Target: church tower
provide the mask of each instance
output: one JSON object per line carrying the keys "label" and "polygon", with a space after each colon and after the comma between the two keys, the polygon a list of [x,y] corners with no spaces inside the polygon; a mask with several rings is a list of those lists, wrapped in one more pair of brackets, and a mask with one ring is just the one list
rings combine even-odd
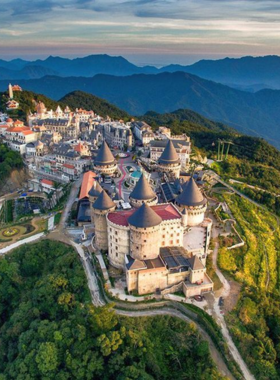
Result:
{"label": "church tower", "polygon": [[13,99],[13,88],[11,84],[11,82],[8,87],[9,97],[11,99]]}

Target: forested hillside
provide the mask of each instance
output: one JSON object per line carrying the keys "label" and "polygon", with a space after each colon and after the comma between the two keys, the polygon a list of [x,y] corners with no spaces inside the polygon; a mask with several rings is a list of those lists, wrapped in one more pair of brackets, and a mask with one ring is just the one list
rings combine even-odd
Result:
{"label": "forested hillside", "polygon": [[[8,111],[9,116],[15,119],[16,118],[25,121],[29,112],[35,112],[35,105],[34,100],[37,102],[42,101],[45,105],[47,109],[51,109],[55,110],[59,104],[61,107],[65,107],[65,103],[64,105],[63,102],[59,102],[51,99],[41,94],[36,93],[31,91],[14,91],[14,98],[19,104],[19,108],[15,110]],[[0,93],[0,111],[6,112],[6,103],[8,100],[8,92]]]}
{"label": "forested hillside", "polygon": [[10,174],[14,169],[21,169],[23,166],[23,161],[21,156],[20,153],[13,151],[10,149],[4,144],[3,144],[0,139],[0,182],[4,181]]}
{"label": "forested hillside", "polygon": [[173,380],[175,372],[178,380],[189,379],[205,380],[212,379],[222,379],[212,362],[207,343],[202,340],[196,328],[177,319],[169,317],[143,318],[118,318],[109,305],[98,309],[92,306],[82,265],[73,249],[61,243],[46,240],[32,245],[24,245],[0,260],[0,380],[20,380],[51,379],[62,380],[78,379],[127,380],[139,379],[148,380]]}
{"label": "forested hillside", "polygon": [[66,95],[59,100],[70,107],[70,109],[74,110],[77,108],[83,108],[87,110],[92,110],[99,115],[106,118],[107,115],[113,119],[119,120],[120,119],[129,120],[130,118],[129,114],[103,99],[97,97],[91,94],[81,91],[75,91]]}
{"label": "forested hillside", "polygon": [[[279,122],[280,118],[280,91],[264,90],[254,93],[241,91],[183,72],[163,73],[155,75],[148,75],[142,74],[120,77],[110,75],[100,74],[90,78],[84,77],[71,77],[65,78],[54,76],[46,76],[40,79],[26,80],[19,80],[18,83],[25,89],[41,93],[57,100],[69,93],[77,90],[84,91],[107,100],[132,115],[141,115],[149,111],[164,112],[171,112],[175,110],[187,108],[199,113],[208,118],[222,122],[244,133],[265,138],[275,146],[280,146]],[[0,89],[7,89],[8,81],[0,81]]]}

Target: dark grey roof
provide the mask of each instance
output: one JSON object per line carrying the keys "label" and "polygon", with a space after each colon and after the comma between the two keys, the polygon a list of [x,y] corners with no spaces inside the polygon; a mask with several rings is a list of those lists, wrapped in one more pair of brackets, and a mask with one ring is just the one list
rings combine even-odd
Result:
{"label": "dark grey roof", "polygon": [[91,189],[88,194],[90,196],[94,197],[98,197],[99,195],[102,191],[103,190],[98,181],[94,180],[93,185]]}
{"label": "dark grey roof", "polygon": [[187,184],[183,186],[183,191],[176,199],[176,203],[180,205],[187,206],[199,206],[205,204],[206,204],[207,201],[199,189],[194,179],[192,177],[187,183]]}
{"label": "dark grey roof", "polygon": [[108,210],[116,206],[115,204],[104,190],[99,194],[99,195],[95,202],[94,202],[92,207],[95,209],[100,210]]}
{"label": "dark grey roof", "polygon": [[67,126],[69,122],[69,120],[67,119],[41,119],[43,120],[38,120],[38,125],[53,126]]}
{"label": "dark grey roof", "polygon": [[160,158],[159,159],[159,163],[162,164],[166,165],[171,164],[179,163],[179,157],[177,153],[171,140],[168,140],[168,142]]}
{"label": "dark grey roof", "polygon": [[199,270],[204,269],[204,267],[202,263],[196,255],[188,259],[189,262],[192,270]]}
{"label": "dark grey roof", "polygon": [[153,199],[157,196],[151,188],[144,174],[142,174],[136,185],[130,195],[130,198],[138,200],[148,200]]}
{"label": "dark grey roof", "polygon": [[107,165],[114,164],[115,160],[115,159],[108,146],[105,140],[104,140],[99,150],[94,162],[96,166],[97,165]]}
{"label": "dark grey roof", "polygon": [[134,212],[128,219],[128,223],[135,227],[144,228],[153,227],[159,225],[162,221],[161,217],[150,207],[146,204],[144,203],[141,207]]}
{"label": "dark grey roof", "polygon": [[[154,140],[150,142],[151,147],[163,148],[166,147],[167,143],[168,143],[169,139],[164,139],[162,140]],[[179,149],[182,147],[186,147],[190,145],[190,142],[185,140],[177,140],[171,139],[172,142],[175,148],[175,149]]]}

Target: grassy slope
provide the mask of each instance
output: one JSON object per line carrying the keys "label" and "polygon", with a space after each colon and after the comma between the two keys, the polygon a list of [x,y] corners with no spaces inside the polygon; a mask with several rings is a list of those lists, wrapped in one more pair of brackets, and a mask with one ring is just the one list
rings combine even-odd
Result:
{"label": "grassy slope", "polygon": [[280,328],[280,269],[279,265],[280,259],[280,230],[276,218],[268,212],[259,209],[246,200],[235,195],[229,195],[223,194],[223,198],[228,204],[237,222],[237,227],[245,242],[245,246],[231,251],[221,248],[219,255],[219,265],[221,269],[231,274],[235,279],[243,284],[242,292],[237,306],[227,317],[227,322],[232,333],[244,358],[258,379],[279,379],[280,371],[278,364],[280,357],[280,336],[278,332]]}

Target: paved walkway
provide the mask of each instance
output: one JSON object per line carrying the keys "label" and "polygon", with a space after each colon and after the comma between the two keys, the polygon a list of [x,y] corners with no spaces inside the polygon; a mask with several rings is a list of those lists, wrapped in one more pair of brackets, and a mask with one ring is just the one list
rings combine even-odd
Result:
{"label": "paved walkway", "polygon": [[34,241],[38,240],[44,236],[46,234],[43,232],[38,234],[37,234],[27,238],[19,241],[4,248],[0,249],[0,255],[3,255],[8,252],[22,245],[33,242]]}
{"label": "paved walkway", "polygon": [[122,176],[118,184],[119,196],[121,199],[122,197],[122,184],[126,176],[126,172],[124,168],[123,169],[123,165],[124,159],[121,159],[120,161],[119,168],[121,171],[123,175]]}

